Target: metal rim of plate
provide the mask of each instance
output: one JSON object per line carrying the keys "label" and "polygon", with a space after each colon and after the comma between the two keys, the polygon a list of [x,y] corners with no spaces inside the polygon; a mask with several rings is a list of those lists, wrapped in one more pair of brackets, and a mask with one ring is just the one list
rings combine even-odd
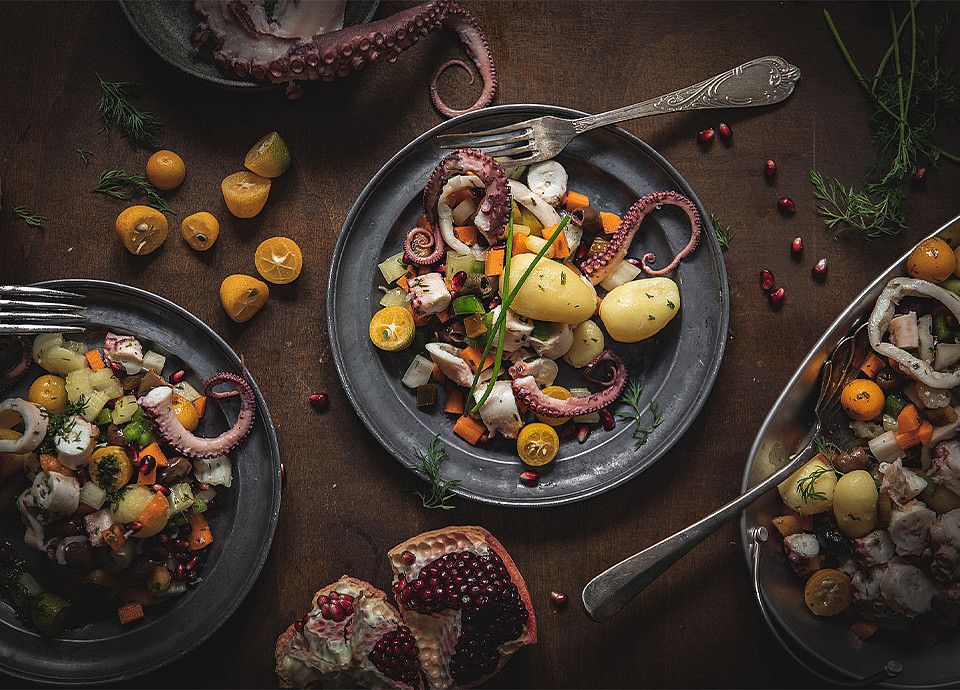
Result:
{"label": "metal rim of plate", "polygon": [[[930,650],[906,643],[899,631],[892,631],[882,643],[875,637],[860,645],[853,645],[846,620],[814,619],[803,605],[801,584],[787,567],[782,554],[773,549],[775,538],[756,544],[756,529],[768,526],[771,511],[778,509],[779,497],[773,491],[743,511],[740,522],[741,540],[748,571],[754,580],[754,599],[773,636],[798,664],[824,681],[835,685],[852,687],[864,685],[864,680],[877,675],[891,662],[901,669],[900,674],[868,684],[894,688],[925,688],[952,687],[960,683],[960,670],[925,681],[922,674],[932,668],[957,669],[955,661],[960,632]],[[744,469],[740,490],[745,491],[765,476],[759,468],[763,455],[786,454],[809,428],[820,367],[837,342],[868,316],[876,299],[889,280],[905,273],[905,264],[912,247],[874,280],[844,309],[816,342],[783,389],[758,430]],[[949,232],[955,237],[960,237],[960,215],[946,222],[923,240]],[[771,458],[767,462],[772,472],[776,462]],[[764,562],[762,574],[753,565]],[[861,665],[854,669],[851,665],[851,659]]]}
{"label": "metal rim of plate", "polygon": [[[44,639],[18,622],[6,603],[0,625],[0,671],[29,681],[70,686],[97,685],[126,681],[172,663],[205,641],[237,610],[256,581],[268,556],[279,514],[282,490],[279,448],[272,419],[260,389],[248,372],[246,376],[255,394],[258,415],[252,431],[234,454],[234,483],[224,492],[226,504],[211,518],[215,539],[202,581],[179,598],[147,612],[146,618],[125,629],[114,622],[98,621],[70,632],[70,638]],[[141,314],[143,319],[160,319],[155,328],[175,339],[175,333],[188,333],[204,339],[208,351],[172,352],[191,366],[207,355],[200,368],[244,370],[240,358],[219,335],[190,312],[162,297],[131,286],[99,280],[67,279],[46,281],[36,285],[92,295],[87,307],[93,330],[100,326],[125,330],[123,324],[112,322],[108,311],[115,308],[117,316]],[[98,294],[104,301],[103,313],[95,298]],[[226,531],[226,538],[217,541],[216,536]],[[122,310],[110,302],[123,301]]]}
{"label": "metal rim of plate", "polygon": [[[391,353],[376,352],[365,333],[373,305],[365,288],[368,275],[376,282],[378,259],[343,266],[347,252],[381,252],[387,242],[395,249],[401,245],[396,235],[404,211],[408,216],[419,195],[394,188],[422,188],[423,181],[442,156],[434,137],[455,128],[477,130],[540,115],[579,117],[585,113],[563,107],[533,104],[499,105],[468,113],[437,125],[407,144],[380,169],[360,194],[346,218],[332,256],[327,298],[327,325],[334,362],[344,390],[361,420],[382,446],[403,465],[421,476],[416,455],[436,433],[447,442],[447,457],[442,466],[442,478],[462,481],[453,491],[469,499],[500,506],[535,507],[566,504],[590,498],[630,480],[663,456],[692,424],[711,391],[721,363],[728,331],[729,291],[721,250],[713,232],[701,233],[701,249],[692,256],[701,270],[695,279],[687,262],[674,277],[681,286],[681,313],[661,333],[677,327],[690,314],[696,314],[698,307],[686,307],[686,283],[714,307],[701,323],[688,323],[683,338],[704,344],[694,353],[686,352],[683,390],[668,390],[657,402],[672,407],[652,441],[631,460],[625,448],[634,446],[625,422],[619,423],[615,432],[594,431],[586,451],[575,452],[572,457],[560,456],[535,488],[521,485],[517,479],[522,468],[517,457],[468,447],[450,434],[450,421],[430,429],[421,416],[406,416],[409,406],[399,395],[378,413],[366,408],[380,405],[376,398],[390,398],[396,391],[402,371],[387,374],[383,359]],[[690,186],[666,160],[645,142],[617,127],[606,127],[577,137],[558,158],[563,159],[580,142],[584,146],[597,148],[596,154],[642,160],[648,167],[633,183],[648,175],[664,186],[642,190],[642,194],[670,187],[691,198],[704,218],[708,217]],[[580,486],[565,486],[563,477],[549,478],[572,470],[556,470],[563,461],[587,458],[624,463],[614,475],[579,477]],[[663,221],[678,228],[683,237],[663,238],[657,250],[662,258],[687,242],[689,226],[682,230],[680,215]],[[422,179],[383,183],[413,159],[423,169]],[[615,193],[633,203],[640,193],[618,178]],[[680,338],[677,347],[657,365],[669,366],[668,373],[677,367]],[[351,307],[338,319],[342,292],[366,294],[349,298]],[[382,219],[367,219],[367,204],[378,205],[386,212]],[[386,205],[378,196],[407,194]],[[498,472],[496,488],[489,489],[490,473]],[[596,475],[597,469],[581,465],[580,473]],[[641,345],[653,347],[660,335]],[[611,146],[601,150],[596,141],[605,141]],[[662,393],[659,387],[649,397]]]}
{"label": "metal rim of plate", "polygon": [[[155,0],[118,0],[126,19],[147,46],[168,65],[196,79],[217,85],[223,88],[240,92],[253,93],[274,91],[285,88],[285,84],[267,84],[230,76],[211,61],[205,60],[188,59],[182,55],[173,55],[170,46],[185,44],[189,47],[189,37],[192,31],[187,20],[176,15],[192,16],[193,25],[201,21],[192,8],[193,2],[164,0],[159,2]],[[159,22],[142,22],[140,13],[132,7],[138,5],[148,6],[152,10],[176,18],[175,24],[182,24],[179,31],[163,31]],[[349,26],[367,23],[372,19],[381,0],[348,0],[348,4],[355,4],[359,15]]]}

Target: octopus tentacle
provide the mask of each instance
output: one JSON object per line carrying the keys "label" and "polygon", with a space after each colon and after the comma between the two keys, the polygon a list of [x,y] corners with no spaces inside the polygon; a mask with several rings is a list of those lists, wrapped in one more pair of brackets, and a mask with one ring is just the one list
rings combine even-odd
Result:
{"label": "octopus tentacle", "polygon": [[30,355],[26,344],[23,339],[15,336],[0,339],[0,392],[12,386],[29,368],[30,364]]}
{"label": "octopus tentacle", "polygon": [[[220,372],[204,381],[204,391],[207,396],[217,399],[240,396],[240,409],[237,419],[231,428],[217,437],[209,438],[197,437],[186,429],[177,418],[173,408],[174,396],[172,388],[168,386],[161,386],[153,389],[138,401],[144,411],[152,420],[156,434],[180,453],[192,459],[206,459],[226,454],[235,448],[251,431],[255,417],[256,403],[252,388],[243,377],[227,372]],[[223,383],[230,384],[233,388],[228,391],[214,391],[214,387]]]}
{"label": "octopus tentacle", "polygon": [[[571,417],[595,412],[605,408],[618,400],[627,380],[627,368],[622,358],[612,350],[604,350],[586,366],[584,374],[587,379],[604,386],[604,390],[585,397],[572,397],[562,401],[545,395],[530,372],[526,363],[522,361],[515,363],[508,372],[514,377],[512,385],[514,394],[518,401],[536,413],[543,414],[553,417]],[[593,377],[594,370],[603,362],[611,362],[612,368],[609,378],[602,380]]]}
{"label": "octopus tentacle", "polygon": [[702,220],[693,202],[685,196],[673,191],[659,191],[645,196],[633,204],[624,216],[618,229],[611,238],[608,246],[601,252],[581,262],[581,270],[591,283],[596,285],[613,273],[626,256],[631,243],[643,220],[647,214],[666,205],[676,206],[684,210],[691,222],[691,236],[689,242],[673,259],[668,265],[660,269],[652,269],[648,264],[656,260],[656,256],[649,251],[641,258],[641,267],[647,275],[662,276],[675,269],[683,259],[696,249],[702,228]]}
{"label": "octopus tentacle", "polygon": [[430,93],[433,104],[442,114],[451,117],[488,106],[493,100],[498,84],[493,58],[488,41],[482,30],[469,12],[455,3],[451,3],[444,21],[447,26],[457,31],[467,53],[478,69],[483,83],[483,89],[477,100],[470,106],[464,109],[455,109],[447,106],[439,96],[437,85],[437,80],[447,67],[458,65],[467,70],[470,75],[470,85],[475,81],[473,73],[463,61],[457,60],[447,62],[435,72],[430,85]]}
{"label": "octopus tentacle", "polygon": [[442,237],[439,230],[429,230],[418,226],[408,231],[403,243],[403,259],[405,263],[426,266],[434,264],[440,261],[444,254],[444,246]]}

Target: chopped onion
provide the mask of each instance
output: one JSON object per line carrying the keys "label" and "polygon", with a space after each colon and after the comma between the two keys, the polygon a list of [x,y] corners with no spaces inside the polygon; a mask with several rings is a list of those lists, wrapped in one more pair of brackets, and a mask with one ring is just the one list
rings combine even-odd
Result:
{"label": "chopped onion", "polygon": [[407,268],[403,261],[403,251],[389,257],[379,264],[378,267],[386,282],[391,283],[403,276],[406,272]]}
{"label": "chopped onion", "polygon": [[605,289],[609,291],[635,279],[641,272],[641,268],[624,259],[611,274],[599,284]]}
{"label": "chopped onion", "polygon": [[407,302],[407,295],[399,286],[386,292],[379,301],[380,305],[384,307],[397,306],[405,306]]}
{"label": "chopped onion", "polygon": [[472,199],[465,199],[452,210],[452,219],[456,225],[464,225],[468,219],[476,213],[477,209],[475,204]]}
{"label": "chopped onion", "polygon": [[434,366],[433,361],[418,354],[411,363],[401,380],[404,385],[414,390],[420,386],[424,385],[430,381]]}
{"label": "chopped onion", "polygon": [[142,364],[145,369],[152,371],[158,375],[161,375],[166,361],[166,357],[154,351],[147,351],[143,357]]}
{"label": "chopped onion", "polygon": [[93,481],[89,481],[83,485],[80,491],[80,502],[98,511],[103,505],[107,496],[106,491],[100,487]]}
{"label": "chopped onion", "polygon": [[944,343],[939,343],[936,347],[936,352],[934,362],[934,369],[942,371],[960,361],[960,344]]}
{"label": "chopped onion", "polygon": [[897,442],[895,432],[893,431],[888,431],[868,441],[868,446],[871,453],[879,462],[892,462],[903,455],[902,450]]}
{"label": "chopped onion", "polygon": [[172,385],[173,390],[176,394],[191,402],[193,402],[202,397],[200,393],[188,383],[185,380]]}
{"label": "chopped onion", "polygon": [[193,464],[196,481],[210,485],[219,485],[230,487],[232,482],[232,469],[230,460],[225,456],[218,456],[213,458],[197,460]]}

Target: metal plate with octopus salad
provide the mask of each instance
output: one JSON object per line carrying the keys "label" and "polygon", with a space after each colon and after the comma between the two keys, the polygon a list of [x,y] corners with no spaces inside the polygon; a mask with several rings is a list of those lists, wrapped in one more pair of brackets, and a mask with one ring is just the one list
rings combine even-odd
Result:
{"label": "metal plate with octopus salad", "polygon": [[368,186],[352,210],[336,248],[328,298],[328,320],[335,361],[351,400],[375,436],[403,463],[450,490],[487,502],[524,506],[578,501],[627,480],[663,454],[690,424],[712,385],[722,354],[728,314],[725,274],[715,236],[704,230],[703,210],[684,181],[651,148],[616,128],[580,136],[558,158],[527,167],[510,167],[474,149],[442,153],[433,137],[451,129],[482,129],[545,113],[573,116],[575,112],[543,106],[503,106],[460,117],[421,136],[390,161]]}
{"label": "metal plate with octopus salad", "polygon": [[[0,653],[4,669],[27,677],[67,683],[115,680],[149,670],[200,642],[228,615],[250,587],[269,546],[279,498],[276,445],[262,400],[248,374],[227,346],[191,316],[159,298],[121,286],[104,287],[94,281],[64,281],[56,286],[86,294],[92,326],[79,337],[54,334],[5,341],[0,416],[0,501],[4,539],[0,545],[0,598],[6,632]],[[159,652],[155,625],[165,628]]]}

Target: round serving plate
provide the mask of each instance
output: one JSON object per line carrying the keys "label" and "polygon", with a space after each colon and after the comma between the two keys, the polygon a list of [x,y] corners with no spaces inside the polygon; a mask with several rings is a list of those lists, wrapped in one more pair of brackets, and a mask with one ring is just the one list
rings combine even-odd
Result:
{"label": "round serving plate", "polygon": [[[200,19],[190,0],[165,0],[161,2],[140,0],[118,0],[129,22],[145,43],[163,60],[177,69],[198,79],[234,90],[251,92],[283,89],[285,85],[265,84],[241,78],[221,69],[203,50],[199,56],[190,39]],[[372,19],[380,0],[346,0],[344,15],[344,26],[351,26],[368,22]]]}
{"label": "round serving plate", "polygon": [[[804,603],[802,583],[787,562],[779,536],[771,521],[784,510],[777,491],[771,491],[745,510],[741,519],[741,536],[748,567],[755,579],[758,604],[772,632],[795,660],[826,681],[837,684],[855,683],[880,673],[889,662],[895,661],[903,668],[899,674],[880,683],[888,687],[911,688],[954,686],[960,683],[960,668],[956,661],[960,651],[960,634],[949,635],[933,648],[923,648],[909,630],[883,629],[863,643],[848,631],[851,621],[848,617],[818,618],[810,614]],[[821,367],[839,341],[867,319],[878,296],[890,279],[904,274],[908,251],[865,289],[838,317],[814,346],[795,373],[763,422],[747,460],[741,488],[744,492],[770,475],[792,454],[803,445],[812,428]],[[929,236],[948,235],[954,247],[960,235],[959,215]],[[752,553],[755,529],[766,526],[771,537],[759,546],[758,568],[754,569]]]}
{"label": "round serving plate", "polygon": [[[281,493],[280,455],[272,420],[260,390],[250,375],[245,373],[257,400],[256,420],[250,434],[230,455],[233,466],[233,484],[218,491],[219,508],[209,517],[214,540],[201,582],[181,597],[148,609],[143,620],[121,627],[113,610],[53,640],[44,639],[18,619],[9,605],[0,603],[0,671],[31,681],[63,685],[100,685],[129,679],[173,662],[205,640],[238,608],[257,578],[269,551],[279,512]],[[203,379],[220,371],[241,372],[244,366],[231,348],[211,329],[192,314],[164,298],[133,287],[104,281],[74,279],[43,282],[38,285],[84,294],[90,326],[87,332],[72,338],[91,345],[99,344],[108,329],[142,338],[154,350],[167,356],[166,375],[183,367],[195,388]],[[3,518],[1,538],[12,541],[17,554],[29,560],[32,572],[41,583],[56,592],[59,570],[42,554],[25,546],[19,517],[14,510]],[[215,436],[230,426],[238,411],[238,401],[234,398],[211,402],[196,434]],[[0,397],[23,396],[41,370],[34,364],[25,377]]]}
{"label": "round serving plate", "polygon": [[[720,248],[712,232],[703,232],[698,248],[672,276],[681,288],[681,311],[656,337],[638,344],[607,343],[625,358],[631,376],[643,381],[641,404],[647,426],[652,421],[651,402],[657,402],[663,422],[637,450],[629,424],[621,421],[611,433],[597,428],[584,444],[565,439],[556,460],[544,469],[537,487],[522,486],[515,442],[499,439],[483,447],[472,447],[452,433],[452,420],[440,410],[430,413],[416,409],[414,393],[399,382],[414,355],[412,348],[395,354],[376,350],[368,335],[369,319],[379,306],[383,281],[376,264],[401,250],[402,238],[422,215],[422,190],[429,174],[445,154],[435,138],[444,132],[484,130],[542,115],[578,117],[584,114],[567,108],[542,105],[504,105],[465,114],[434,127],[403,148],[370,180],[347,216],[333,254],[327,299],[328,330],[337,371],[357,414],[379,442],[405,466],[416,471],[421,453],[436,434],[445,442],[447,456],[442,465],[443,478],[460,481],[454,490],[465,497],[492,504],[524,507],[554,505],[582,500],[610,489],[634,477],[664,455],[695,419],[712,387],[724,352],[729,314],[728,284]],[[656,190],[676,190],[692,199],[704,219],[708,217],[689,185],[663,157],[641,140],[614,126],[579,135],[557,158],[569,173],[571,188],[587,195],[598,209],[622,213],[639,198]],[[690,233],[689,221],[681,210],[666,206],[646,219],[632,246],[633,257],[652,249],[662,262],[687,244]],[[581,373],[560,362],[559,385],[584,386]]]}

